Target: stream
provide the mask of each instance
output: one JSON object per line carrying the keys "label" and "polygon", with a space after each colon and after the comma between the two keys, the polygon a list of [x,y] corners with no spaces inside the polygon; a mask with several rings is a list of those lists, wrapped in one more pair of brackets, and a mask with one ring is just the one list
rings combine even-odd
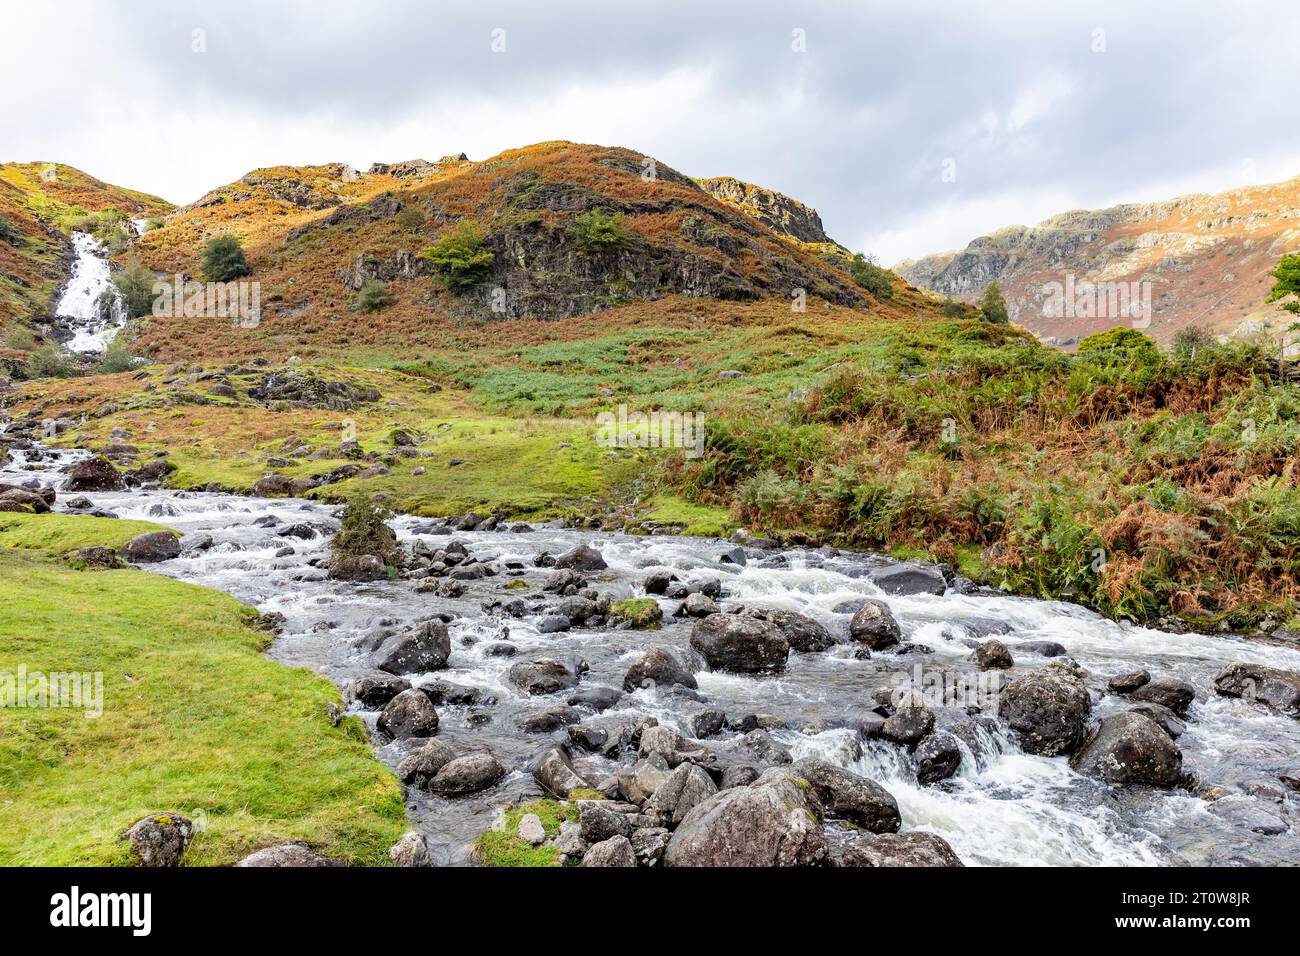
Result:
{"label": "stream", "polygon": [[[279,612],[287,622],[267,654],[279,662],[313,669],[340,684],[373,671],[369,653],[356,645],[377,632],[393,632],[442,611],[452,616],[449,668],[414,678],[412,683],[440,679],[479,689],[496,702],[439,706],[441,739],[458,752],[486,748],[509,770],[504,780],[482,793],[450,800],[408,787],[408,814],[441,865],[468,863],[472,843],[508,803],[540,796],[528,762],[566,731],[528,735],[517,727],[520,717],[564,702],[571,692],[524,697],[505,678],[510,665],[530,657],[578,655],[590,666],[579,687],[621,687],[626,668],[648,648],[663,647],[688,657],[691,620],[671,616],[681,602],[660,597],[664,626],[655,632],[593,627],[541,634],[538,613],[560,599],[540,589],[550,569],[534,566],[535,557],[585,543],[600,550],[609,569],[585,574],[594,588],[615,598],[641,596],[648,570],[668,569],[685,582],[721,579],[721,604],[790,609],[811,617],[836,634],[846,636],[850,615],[834,609],[859,598],[885,601],[902,627],[903,653],[880,651],[861,661],[847,642],[820,653],[791,653],[785,671],[766,677],[697,670],[700,694],[729,716],[771,714],[789,725],[769,733],[795,757],[818,755],[881,783],[899,802],[904,830],[923,829],[942,835],[967,865],[1263,865],[1300,863],[1300,795],[1278,783],[1279,771],[1300,766],[1300,722],[1251,702],[1215,695],[1212,680],[1225,665],[1243,661],[1300,671],[1300,649],[1225,636],[1169,633],[1112,622],[1076,605],[988,593],[898,596],[883,593],[865,574],[887,560],[868,555],[801,549],[752,550],[744,567],[717,560],[735,545],[720,540],[580,531],[545,525],[516,530],[428,533],[429,520],[401,515],[392,522],[403,544],[441,548],[454,538],[467,543],[470,554],[503,568],[499,575],[468,582],[456,599],[417,592],[413,579],[361,584],[336,581],[308,562],[325,558],[336,508],[297,498],[266,499],[153,488],[87,494],[97,508],[170,526],[185,535],[182,557],[147,566],[147,570],[224,591],[264,613]],[[1202,786],[1223,788],[1215,802],[1184,789],[1113,788],[1072,771],[1065,759],[1026,755],[1000,723],[990,720],[980,729],[978,755],[966,747],[958,775],[932,786],[919,786],[905,749],[878,739],[863,739],[851,724],[874,706],[870,694],[914,673],[914,668],[970,670],[971,640],[987,633],[996,621],[1021,673],[1049,662],[1024,643],[1057,641],[1089,673],[1096,717],[1132,707],[1132,700],[1097,692],[1111,675],[1142,669],[1191,682],[1197,690],[1180,739],[1184,766]],[[600,719],[649,715],[689,736],[685,717],[705,704],[643,688],[625,696]],[[61,484],[61,470],[86,452],[41,449],[33,462],[20,450],[0,472],[0,482]],[[374,730],[377,713],[357,711],[371,728],[380,758],[394,768],[406,751],[401,743],[385,743]],[[514,619],[484,605],[522,596],[529,613]],[[599,778],[619,765],[598,755],[581,755]],[[315,530],[310,540],[278,534],[301,523]],[[740,735],[725,729],[703,743],[711,747]],[[509,642],[515,656],[497,656],[487,648]],[[75,494],[61,492],[54,510],[63,512]],[[909,653],[908,644],[925,645],[932,653]],[[204,551],[193,547],[205,534],[213,541]]]}

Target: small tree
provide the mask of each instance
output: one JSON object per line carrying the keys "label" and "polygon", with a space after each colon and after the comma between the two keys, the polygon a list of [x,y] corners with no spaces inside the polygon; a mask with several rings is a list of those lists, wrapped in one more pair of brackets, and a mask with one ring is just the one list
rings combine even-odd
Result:
{"label": "small tree", "polygon": [[4,242],[12,245],[17,245],[23,242],[24,236],[17,226],[7,215],[0,215],[0,242]]}
{"label": "small tree", "polygon": [[367,555],[376,555],[387,564],[393,564],[400,555],[396,534],[385,522],[393,516],[393,512],[359,492],[349,499],[340,517],[340,529],[330,541],[330,548],[334,559],[352,558]]}
{"label": "small tree", "polygon": [[980,316],[984,321],[996,324],[1007,324],[1009,320],[1009,315],[1005,299],[997,282],[992,282],[986,289],[979,303]]}
{"label": "small tree", "polygon": [[862,253],[856,253],[849,262],[848,271],[856,283],[878,299],[888,299],[893,297],[893,276],[889,271],[882,268],[870,257]]}
{"label": "small tree", "polygon": [[598,253],[612,251],[624,245],[630,237],[621,214],[608,215],[599,209],[593,209],[586,212],[575,215],[571,224],[571,231],[578,245],[586,251]]}
{"label": "small tree", "polygon": [[358,312],[372,313],[379,311],[386,307],[392,300],[386,284],[377,279],[367,279],[355,297],[354,305]]}
{"label": "small tree", "polygon": [[1300,314],[1300,252],[1282,256],[1275,268],[1269,273],[1276,281],[1265,302],[1269,303],[1293,297],[1281,304],[1283,308],[1295,314]]}
{"label": "small tree", "polygon": [[495,257],[487,246],[481,226],[473,220],[463,220],[431,246],[422,252],[421,257],[431,262],[435,268],[435,274],[444,287],[450,291],[458,291],[471,288],[483,280]]}
{"label": "small tree", "polygon": [[207,243],[202,254],[202,269],[207,280],[211,282],[227,282],[250,274],[251,271],[240,243],[233,236],[225,235],[214,238]]}
{"label": "small tree", "polygon": [[154,273],[142,266],[136,253],[130,253],[125,269],[113,275],[113,282],[121,296],[129,318],[139,318],[152,312]]}

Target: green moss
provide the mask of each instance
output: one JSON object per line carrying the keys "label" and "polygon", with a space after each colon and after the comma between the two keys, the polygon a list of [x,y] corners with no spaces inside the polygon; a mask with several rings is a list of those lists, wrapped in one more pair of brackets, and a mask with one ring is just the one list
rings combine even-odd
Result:
{"label": "green moss", "polygon": [[547,798],[507,808],[502,829],[489,830],[480,835],[475,844],[475,855],[487,867],[542,867],[558,865],[558,850],[553,846],[543,845],[535,847],[516,836],[519,823],[524,816],[531,813],[537,815],[548,838],[558,835],[562,822],[578,820],[578,810],[575,803]]}
{"label": "green moss", "polygon": [[691,503],[682,498],[668,494],[661,494],[651,500],[648,510],[643,513],[642,518],[666,525],[681,526],[683,534],[704,537],[726,537],[737,525],[728,509]]}
{"label": "green moss", "polygon": [[662,611],[657,601],[652,598],[635,598],[613,602],[610,607],[610,618],[627,622],[635,629],[651,630],[660,628],[662,618]]}

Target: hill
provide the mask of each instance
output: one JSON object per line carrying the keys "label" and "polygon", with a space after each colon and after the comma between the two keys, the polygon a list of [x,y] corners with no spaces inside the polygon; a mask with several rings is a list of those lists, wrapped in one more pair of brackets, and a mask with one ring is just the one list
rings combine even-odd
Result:
{"label": "hill", "polygon": [[1082,308],[1063,308],[1052,292],[1089,283],[1148,283],[1150,308],[1148,333],[1161,343],[1170,343],[1179,329],[1196,325],[1221,334],[1247,334],[1286,327],[1293,319],[1279,307],[1263,305],[1273,281],[1268,275],[1282,255],[1300,249],[1300,177],[1279,184],[1244,187],[1213,195],[1195,194],[1153,203],[1122,205],[1102,210],[1064,212],[1034,227],[1010,226],[974,240],[965,249],[899,262],[894,269],[911,284],[973,302],[993,280],[1001,284],[1014,320],[1056,343],[1070,344],[1085,336],[1129,321],[1096,298],[1097,309],[1082,301]]}

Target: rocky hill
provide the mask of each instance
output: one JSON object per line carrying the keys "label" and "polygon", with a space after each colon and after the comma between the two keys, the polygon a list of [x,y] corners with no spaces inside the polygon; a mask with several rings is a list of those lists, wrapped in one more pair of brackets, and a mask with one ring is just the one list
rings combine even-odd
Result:
{"label": "rocky hill", "polygon": [[1131,316],[1115,315],[1113,290],[1134,296],[1129,301],[1150,302],[1149,327],[1141,314],[1136,324],[1161,342],[1168,342],[1180,328],[1197,325],[1225,334],[1246,334],[1285,327],[1293,318],[1281,309],[1263,304],[1273,280],[1267,275],[1282,254],[1300,249],[1300,181],[1300,177],[1279,184],[1244,187],[1213,195],[1196,194],[1154,203],[1121,205],[1105,210],[1064,212],[1034,227],[1011,226],[973,240],[965,249],[898,263],[894,270],[915,286],[972,301],[994,280],[1001,284],[1014,320],[1061,344],[1119,324],[1130,324]]}
{"label": "rocky hill", "polygon": [[[798,289],[837,305],[864,306],[869,298],[832,260],[801,244],[826,241],[815,212],[791,200],[758,203],[753,192],[738,200],[718,198],[685,175],[630,150],[556,142],[510,151],[478,163],[455,154],[433,163],[422,160],[375,164],[365,174],[340,165],[258,170],[180,210],[136,245],[143,262],[158,272],[198,273],[198,252],[209,237],[228,232],[241,239],[263,291],[264,321],[331,319],[351,309],[357,292],[369,281],[385,282],[392,300],[390,319],[440,313],[464,319],[559,319],[671,295],[741,301],[790,296]],[[466,222],[478,229],[489,260],[471,283],[453,290],[438,286],[436,266],[420,253]],[[610,225],[608,241],[594,243],[579,233],[584,216]]]}
{"label": "rocky hill", "polygon": [[46,162],[0,164],[0,337],[15,334],[17,323],[48,315],[57,289],[67,280],[72,251],[67,229],[89,213],[116,210],[125,218],[144,218],[166,214],[174,207],[158,197],[108,184],[70,166]]}
{"label": "rocky hill", "polygon": [[715,177],[697,180],[698,185],[716,199],[735,206],[779,234],[803,243],[838,246],[826,233],[817,210],[781,193],[729,177]]}

